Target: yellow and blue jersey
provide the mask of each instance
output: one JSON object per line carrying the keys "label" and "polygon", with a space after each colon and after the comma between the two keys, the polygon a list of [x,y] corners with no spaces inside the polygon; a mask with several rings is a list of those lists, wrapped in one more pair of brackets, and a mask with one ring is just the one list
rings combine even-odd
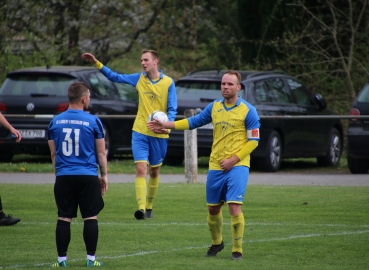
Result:
{"label": "yellow and blue jersey", "polygon": [[[260,137],[259,134],[260,120],[255,107],[250,104],[246,101],[239,97],[235,105],[229,108],[224,103],[224,99],[216,100],[208,105],[201,113],[190,118],[188,118],[189,129],[197,128],[209,123],[213,123],[213,139],[212,150],[209,162],[209,170],[221,170],[219,162],[224,159],[229,158],[240,151],[249,140],[254,140],[259,141]],[[250,167],[250,155],[247,156],[234,165],[236,166],[245,166]]]}
{"label": "yellow and blue jersey", "polygon": [[139,97],[139,103],[137,115],[134,123],[133,130],[139,133],[150,136],[160,138],[169,138],[168,134],[158,134],[148,129],[147,124],[149,116],[153,111],[159,110],[167,113],[169,121],[174,121],[177,113],[177,101],[175,85],[173,79],[167,76],[159,69],[160,76],[156,81],[149,78],[146,72],[130,74],[120,74],[115,72],[104,66],[100,70],[110,81],[129,84],[133,86],[137,89]]}

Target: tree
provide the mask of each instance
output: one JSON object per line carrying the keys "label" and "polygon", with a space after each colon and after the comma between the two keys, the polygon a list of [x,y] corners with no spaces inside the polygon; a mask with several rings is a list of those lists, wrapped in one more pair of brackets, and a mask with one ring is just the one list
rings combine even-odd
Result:
{"label": "tree", "polygon": [[[368,74],[366,63],[369,55],[369,50],[367,49],[368,39],[368,26],[367,21],[369,17],[368,0],[349,0],[341,1],[324,0],[320,1],[298,1],[293,5],[301,10],[301,29],[289,29],[284,33],[283,38],[276,39],[269,43],[281,52],[289,56],[287,61],[289,66],[300,71],[300,73],[311,74],[319,72],[328,82],[334,78],[344,77],[346,81],[347,87],[346,93],[350,102],[356,97],[355,83],[354,74],[360,72],[360,74]],[[362,82],[358,82],[358,87],[362,87]]]}
{"label": "tree", "polygon": [[166,52],[164,57],[179,71],[184,72],[201,68],[240,68],[241,64],[238,61],[238,49],[236,39],[236,34],[239,30],[236,18],[237,3],[233,1],[209,0],[168,0],[158,17],[150,32],[145,33],[144,44],[156,44],[153,46]]}
{"label": "tree", "polygon": [[42,1],[17,0],[8,2],[6,9],[6,30],[14,33],[26,43],[17,50],[12,51],[16,54],[25,54],[26,46],[30,46],[32,53],[39,53],[46,64],[76,65],[83,63],[80,56],[83,51],[90,51],[94,53],[105,62],[128,51],[141,33],[148,31],[153,24],[158,13],[166,2],[166,0],[141,1],[140,5],[128,0],[123,1],[73,0],[46,0]]}
{"label": "tree", "polygon": [[258,1],[246,0],[238,0],[238,22],[241,32],[238,32],[238,38],[242,52],[243,60],[248,63],[256,64],[258,68],[264,68],[267,64],[271,64],[273,69],[274,62],[284,58],[285,54],[269,42],[279,38],[281,38],[286,31],[298,28],[300,24],[299,15],[294,6],[288,5],[294,0],[262,0]]}

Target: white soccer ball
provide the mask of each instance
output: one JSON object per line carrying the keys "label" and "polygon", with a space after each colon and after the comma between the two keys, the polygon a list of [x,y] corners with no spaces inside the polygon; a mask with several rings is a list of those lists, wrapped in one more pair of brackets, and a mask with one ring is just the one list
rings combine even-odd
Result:
{"label": "white soccer ball", "polygon": [[166,122],[168,121],[168,117],[167,114],[161,111],[155,111],[149,115],[149,119],[147,120],[152,121],[155,119],[158,120],[162,122]]}

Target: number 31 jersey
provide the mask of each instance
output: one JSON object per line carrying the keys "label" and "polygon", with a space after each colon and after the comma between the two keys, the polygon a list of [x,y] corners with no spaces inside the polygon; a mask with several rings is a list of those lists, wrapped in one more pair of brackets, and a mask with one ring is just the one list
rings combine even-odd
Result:
{"label": "number 31 jersey", "polygon": [[50,122],[48,132],[48,140],[52,140],[55,142],[56,152],[55,166],[56,172],[56,176],[69,175],[89,175],[98,176],[98,167],[95,144],[95,139],[99,139],[104,138],[103,126],[99,118],[81,110],[68,109],[68,110],[54,117],[54,119]]}

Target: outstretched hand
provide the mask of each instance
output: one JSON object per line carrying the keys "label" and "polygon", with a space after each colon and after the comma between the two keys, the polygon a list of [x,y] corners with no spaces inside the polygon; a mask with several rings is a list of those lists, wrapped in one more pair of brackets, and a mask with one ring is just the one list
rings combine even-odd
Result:
{"label": "outstretched hand", "polygon": [[160,120],[154,119],[153,120],[148,122],[147,125],[148,128],[152,131],[159,134],[167,134],[169,133],[167,129],[164,128],[164,124]]}
{"label": "outstretched hand", "polygon": [[93,64],[95,64],[97,61],[98,63],[98,61],[93,54],[89,53],[84,53],[83,55],[82,53],[82,58],[92,63]]}

